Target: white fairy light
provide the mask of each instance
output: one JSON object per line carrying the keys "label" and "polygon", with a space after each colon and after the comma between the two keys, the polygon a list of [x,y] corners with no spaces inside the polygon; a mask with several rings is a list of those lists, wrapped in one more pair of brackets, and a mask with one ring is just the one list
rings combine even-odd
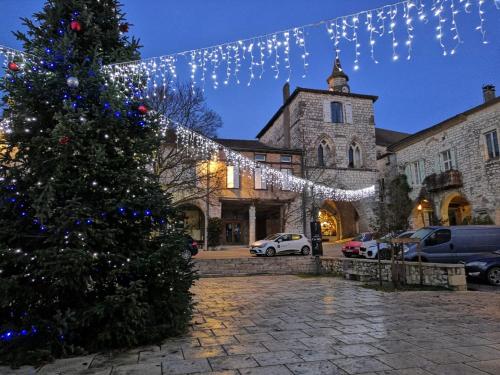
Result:
{"label": "white fairy light", "polygon": [[407,47],[408,51],[407,59],[410,60],[412,55],[412,45],[414,36],[413,33],[414,28],[413,27],[413,19],[411,13],[412,9],[416,6],[415,5],[412,1],[408,1],[404,6],[404,16],[406,25],[407,35],[407,39],[405,43]]}
{"label": "white fairy light", "polygon": [[431,10],[436,18],[438,18],[438,26],[436,26],[436,37],[443,51],[443,55],[446,56],[447,54],[446,46],[444,44],[443,40],[444,34],[444,30],[443,30],[446,20],[443,15],[444,10],[443,1],[444,0],[433,0],[433,5],[431,9]]}
{"label": "white fairy light", "polygon": [[[358,190],[348,190],[338,189],[319,184],[293,175],[285,174],[281,171],[255,161],[208,138],[176,123],[175,128],[177,136],[177,141],[179,145],[189,151],[195,157],[207,160],[211,160],[218,157],[218,155],[223,155],[225,162],[238,168],[244,173],[250,176],[257,169],[261,170],[262,177],[268,185],[272,185],[289,190],[297,192],[309,191],[312,187],[319,196],[340,201],[354,201],[370,197],[375,194],[375,187],[373,186]],[[166,127],[173,126],[174,123],[161,116],[160,124]]]}
{"label": "white fairy light", "polygon": [[478,0],[478,13],[480,21],[480,24],[475,28],[481,33],[482,37],[482,41],[484,45],[488,43],[486,39],[486,32],[484,27],[485,21],[484,15],[485,13],[483,9],[484,0]]}
{"label": "white fairy light", "polygon": [[360,44],[358,40],[358,26],[359,20],[358,16],[353,16],[352,18],[353,32],[353,41],[355,48],[354,70],[358,70],[359,68]]}
{"label": "white fairy light", "polygon": [[392,52],[393,50],[392,57],[394,61],[395,61],[399,59],[397,52],[398,43],[396,37],[395,28],[396,30],[396,19],[398,12],[397,4],[392,7],[390,7],[389,11],[390,19],[389,30],[389,34],[392,35]]}
{"label": "white fairy light", "polygon": [[366,24],[369,35],[370,54],[373,61],[373,62],[377,64],[378,62],[375,57],[375,43],[376,43],[374,35],[378,33],[377,29],[373,26],[373,15],[372,11],[370,11],[366,13],[366,20],[365,24]]}
{"label": "white fairy light", "polygon": [[[399,44],[396,34],[397,24],[403,24],[406,28],[405,42],[408,52],[407,58],[411,58],[414,38],[414,29],[413,16],[423,22],[427,22],[426,9],[432,9],[434,17],[438,20],[435,35],[445,55],[448,53],[444,41],[446,21],[444,14],[449,15],[450,31],[455,44],[449,51],[452,55],[462,41],[459,34],[456,16],[461,8],[467,13],[472,13],[474,2],[470,0],[406,0],[380,7],[263,35],[193,50],[139,60],[106,65],[102,67],[107,75],[106,86],[115,85],[129,98],[134,97],[139,99],[148,98],[149,88],[165,88],[177,80],[179,70],[189,72],[192,88],[199,84],[204,88],[207,80],[211,80],[213,89],[219,88],[219,82],[228,85],[233,82],[239,84],[244,63],[249,68],[244,70],[248,77],[245,81],[249,86],[256,78],[262,79],[268,65],[277,80],[283,67],[288,71],[287,81],[290,80],[292,68],[292,46],[299,53],[303,70],[302,77],[307,74],[309,52],[306,47],[306,35],[310,29],[325,25],[328,36],[333,42],[336,58],[340,57],[341,43],[353,43],[355,51],[354,62],[354,70],[359,69],[360,53],[364,38],[370,47],[371,58],[376,64],[375,51],[376,42],[387,32],[391,35],[392,55],[393,60],[398,60],[397,48]],[[6,68],[7,62],[14,61],[20,67],[19,77],[23,74],[24,66],[35,66],[39,61],[32,55],[0,45],[0,56]],[[485,26],[486,20],[485,0],[476,0],[480,23],[476,28],[482,35],[483,43],[487,43]],[[41,74],[53,74],[46,69],[38,69]],[[366,28],[359,28],[360,19],[364,21]],[[500,0],[493,0],[496,6],[500,9]],[[412,14],[414,7],[417,14]]]}

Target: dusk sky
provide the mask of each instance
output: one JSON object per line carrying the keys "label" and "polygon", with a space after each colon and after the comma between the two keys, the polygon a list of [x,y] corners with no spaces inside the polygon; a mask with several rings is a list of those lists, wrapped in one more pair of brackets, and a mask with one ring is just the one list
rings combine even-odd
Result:
{"label": "dusk sky", "polygon": [[[443,56],[435,35],[435,19],[426,24],[415,21],[413,58],[407,62],[404,47],[404,35],[399,39],[401,59],[397,62],[391,61],[391,40],[386,37],[377,41],[376,54],[380,64],[374,64],[369,57],[368,40],[362,39],[360,70],[353,71],[354,55],[351,44],[342,54],[342,64],[350,79],[351,92],[380,96],[375,107],[375,126],[407,132],[415,132],[482,103],[482,84],[495,84],[500,91],[500,11],[495,8],[493,0],[486,0],[485,27],[488,43],[483,45],[480,33],[474,29],[480,21],[475,7],[472,14],[460,13],[457,17],[459,32],[464,42],[453,56]],[[209,46],[272,32],[353,13],[391,3],[387,0],[251,0],[186,0],[182,1],[136,0],[123,0],[124,8],[132,25],[129,34],[140,38],[144,58]],[[232,84],[215,90],[207,86],[205,93],[209,106],[221,115],[224,124],[218,135],[225,138],[254,138],[282,103],[281,91],[287,75],[284,71],[277,80],[268,71],[260,81],[256,81],[248,88],[244,78],[241,85]],[[323,26],[312,30],[305,36],[310,54],[308,71],[304,79],[300,58],[292,60],[291,87],[326,88],[325,80],[331,71],[334,54],[333,46]],[[29,16],[42,7],[44,1],[26,0],[2,0],[0,18],[0,43],[16,48],[21,47],[9,31],[22,28],[18,17]],[[449,36],[449,23],[444,32]]]}

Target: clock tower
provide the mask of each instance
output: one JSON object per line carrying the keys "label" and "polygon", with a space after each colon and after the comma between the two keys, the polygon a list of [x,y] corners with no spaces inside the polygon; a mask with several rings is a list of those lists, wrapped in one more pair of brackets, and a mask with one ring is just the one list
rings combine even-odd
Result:
{"label": "clock tower", "polygon": [[350,88],[348,84],[349,78],[342,69],[340,61],[337,57],[334,63],[333,70],[329,77],[327,79],[328,87],[329,91],[348,93],[350,92]]}

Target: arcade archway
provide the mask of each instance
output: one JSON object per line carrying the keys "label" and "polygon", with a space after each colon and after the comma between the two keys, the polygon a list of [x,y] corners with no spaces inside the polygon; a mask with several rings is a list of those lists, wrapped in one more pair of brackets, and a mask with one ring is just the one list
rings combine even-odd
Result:
{"label": "arcade archway", "polygon": [[468,200],[461,194],[456,192],[450,194],[444,198],[441,204],[441,220],[444,225],[461,225],[470,223],[472,216],[472,207]]}

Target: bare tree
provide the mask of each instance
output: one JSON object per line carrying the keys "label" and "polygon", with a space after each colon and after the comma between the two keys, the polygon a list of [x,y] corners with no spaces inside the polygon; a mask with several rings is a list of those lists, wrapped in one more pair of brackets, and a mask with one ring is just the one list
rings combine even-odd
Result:
{"label": "bare tree", "polygon": [[175,205],[180,206],[197,200],[211,203],[216,191],[221,189],[223,174],[219,164],[213,161],[208,161],[196,156],[189,147],[178,143],[175,134],[175,126],[179,125],[197,132],[211,138],[216,137],[217,130],[222,126],[222,121],[219,115],[208,107],[203,92],[198,88],[192,88],[189,84],[176,83],[173,85],[161,86],[149,92],[149,105],[151,109],[162,114],[176,125],[166,133],[165,138],[155,156],[153,165],[155,173],[160,177],[164,190],[172,195]]}

